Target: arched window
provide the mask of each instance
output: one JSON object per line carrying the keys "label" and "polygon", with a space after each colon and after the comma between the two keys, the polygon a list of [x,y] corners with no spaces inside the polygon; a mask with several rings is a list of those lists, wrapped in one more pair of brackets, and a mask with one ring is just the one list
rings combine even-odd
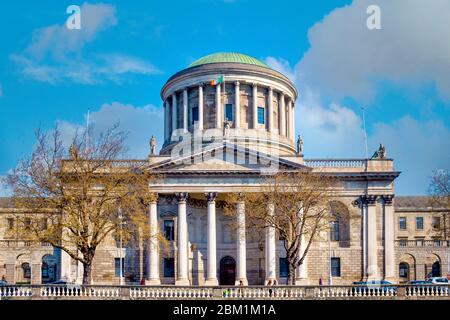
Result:
{"label": "arched window", "polygon": [[399,265],[399,277],[402,278],[408,278],[409,276],[409,265],[406,263],[405,262],[401,262]]}
{"label": "arched window", "polygon": [[29,263],[24,262],[26,263],[22,263],[21,268],[22,266],[23,274],[23,278],[26,279],[31,279],[31,268],[29,264]]}
{"label": "arched window", "polygon": [[44,262],[42,264],[41,270],[42,274],[42,278],[48,278],[49,271],[48,268],[48,264]]}
{"label": "arched window", "polygon": [[441,269],[439,261],[437,261],[433,263],[432,268],[431,276],[434,277],[440,277],[441,275]]}

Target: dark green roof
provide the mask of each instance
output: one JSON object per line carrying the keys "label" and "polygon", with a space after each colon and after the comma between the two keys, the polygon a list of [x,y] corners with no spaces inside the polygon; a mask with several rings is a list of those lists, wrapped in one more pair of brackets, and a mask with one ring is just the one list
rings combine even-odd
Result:
{"label": "dark green roof", "polygon": [[255,65],[269,68],[269,66],[260,60],[250,56],[244,54],[238,53],[228,53],[222,52],[220,53],[216,53],[205,56],[197,60],[189,65],[189,67],[193,67],[206,64],[213,63],[237,63]]}

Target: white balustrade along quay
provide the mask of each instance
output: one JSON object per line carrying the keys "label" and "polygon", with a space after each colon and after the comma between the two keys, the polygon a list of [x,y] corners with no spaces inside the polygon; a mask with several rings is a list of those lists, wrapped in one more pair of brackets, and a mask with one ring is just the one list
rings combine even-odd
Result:
{"label": "white balustrade along quay", "polygon": [[178,300],[183,299],[200,300],[215,299],[262,300],[267,299],[290,300],[315,299],[338,299],[346,300],[353,299],[357,300],[364,299],[450,299],[450,285],[441,284],[407,285],[352,285],[346,286],[342,285],[332,286],[216,286],[212,287],[200,286],[183,287],[163,285],[159,286],[119,286],[66,284],[68,285],[6,285],[0,286],[0,300],[19,299],[118,299],[124,300],[147,299],[157,300],[162,299],[169,299]]}

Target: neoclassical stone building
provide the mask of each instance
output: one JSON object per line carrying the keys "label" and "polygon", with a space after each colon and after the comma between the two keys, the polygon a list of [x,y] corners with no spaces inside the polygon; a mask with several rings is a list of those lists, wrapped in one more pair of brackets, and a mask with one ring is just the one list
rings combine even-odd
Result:
{"label": "neoclassical stone building", "polygon": [[[116,166],[126,166],[129,161],[145,163],[148,169],[162,174],[164,178],[149,184],[149,190],[158,193],[158,199],[149,206],[149,225],[158,227],[169,242],[168,247],[160,247],[158,243],[137,241],[121,250],[111,238],[98,251],[94,263],[93,282],[97,284],[119,284],[121,257],[127,283],[139,283],[143,277],[148,285],[233,285],[240,282],[254,286],[275,279],[281,284],[286,283],[287,267],[283,245],[274,229],[268,228],[264,234],[245,228],[246,207],[243,201],[237,204],[236,221],[224,214],[223,201],[228,193],[257,192],[269,172],[307,170],[336,176],[342,183],[330,213],[336,218],[329,233],[322,234],[313,244],[305,262],[296,274],[296,283],[300,285],[318,285],[319,279],[334,284],[347,284],[364,279],[384,279],[394,282],[421,279],[429,275],[444,275],[448,274],[449,237],[435,232],[437,222],[449,223],[441,219],[444,209],[431,208],[426,197],[395,197],[394,182],[400,173],[381,147],[371,159],[308,159],[303,157],[303,142],[297,138],[295,127],[295,102],[299,93],[289,78],[256,59],[239,53],[217,53],[200,59],[168,79],[161,91],[165,117],[164,141],[159,156],[155,152],[155,139],[151,140],[151,151],[147,160],[118,161]],[[18,212],[4,198],[0,206],[0,273],[10,282],[25,282],[40,283],[62,277],[72,281],[81,281],[81,266],[66,255],[43,244],[27,243],[19,239],[4,237]]]}

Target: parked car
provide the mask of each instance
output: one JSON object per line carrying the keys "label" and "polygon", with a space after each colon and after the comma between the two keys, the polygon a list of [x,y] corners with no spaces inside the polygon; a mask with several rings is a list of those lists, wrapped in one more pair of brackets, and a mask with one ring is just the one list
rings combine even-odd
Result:
{"label": "parked car", "polygon": [[435,285],[436,291],[438,293],[449,293],[450,291],[450,280],[444,277],[432,277],[427,280],[431,282],[431,283]]}
{"label": "parked car", "polygon": [[384,280],[372,280],[368,281],[353,282],[354,287],[351,290],[351,295],[366,294],[372,295],[376,295],[380,293],[386,294],[390,293],[395,294],[396,292],[396,288],[391,282]]}
{"label": "parked car", "polygon": [[421,293],[426,289],[432,286],[432,282],[428,280],[411,280],[406,283],[407,286],[406,289],[407,294],[411,294],[415,293],[417,294]]}

